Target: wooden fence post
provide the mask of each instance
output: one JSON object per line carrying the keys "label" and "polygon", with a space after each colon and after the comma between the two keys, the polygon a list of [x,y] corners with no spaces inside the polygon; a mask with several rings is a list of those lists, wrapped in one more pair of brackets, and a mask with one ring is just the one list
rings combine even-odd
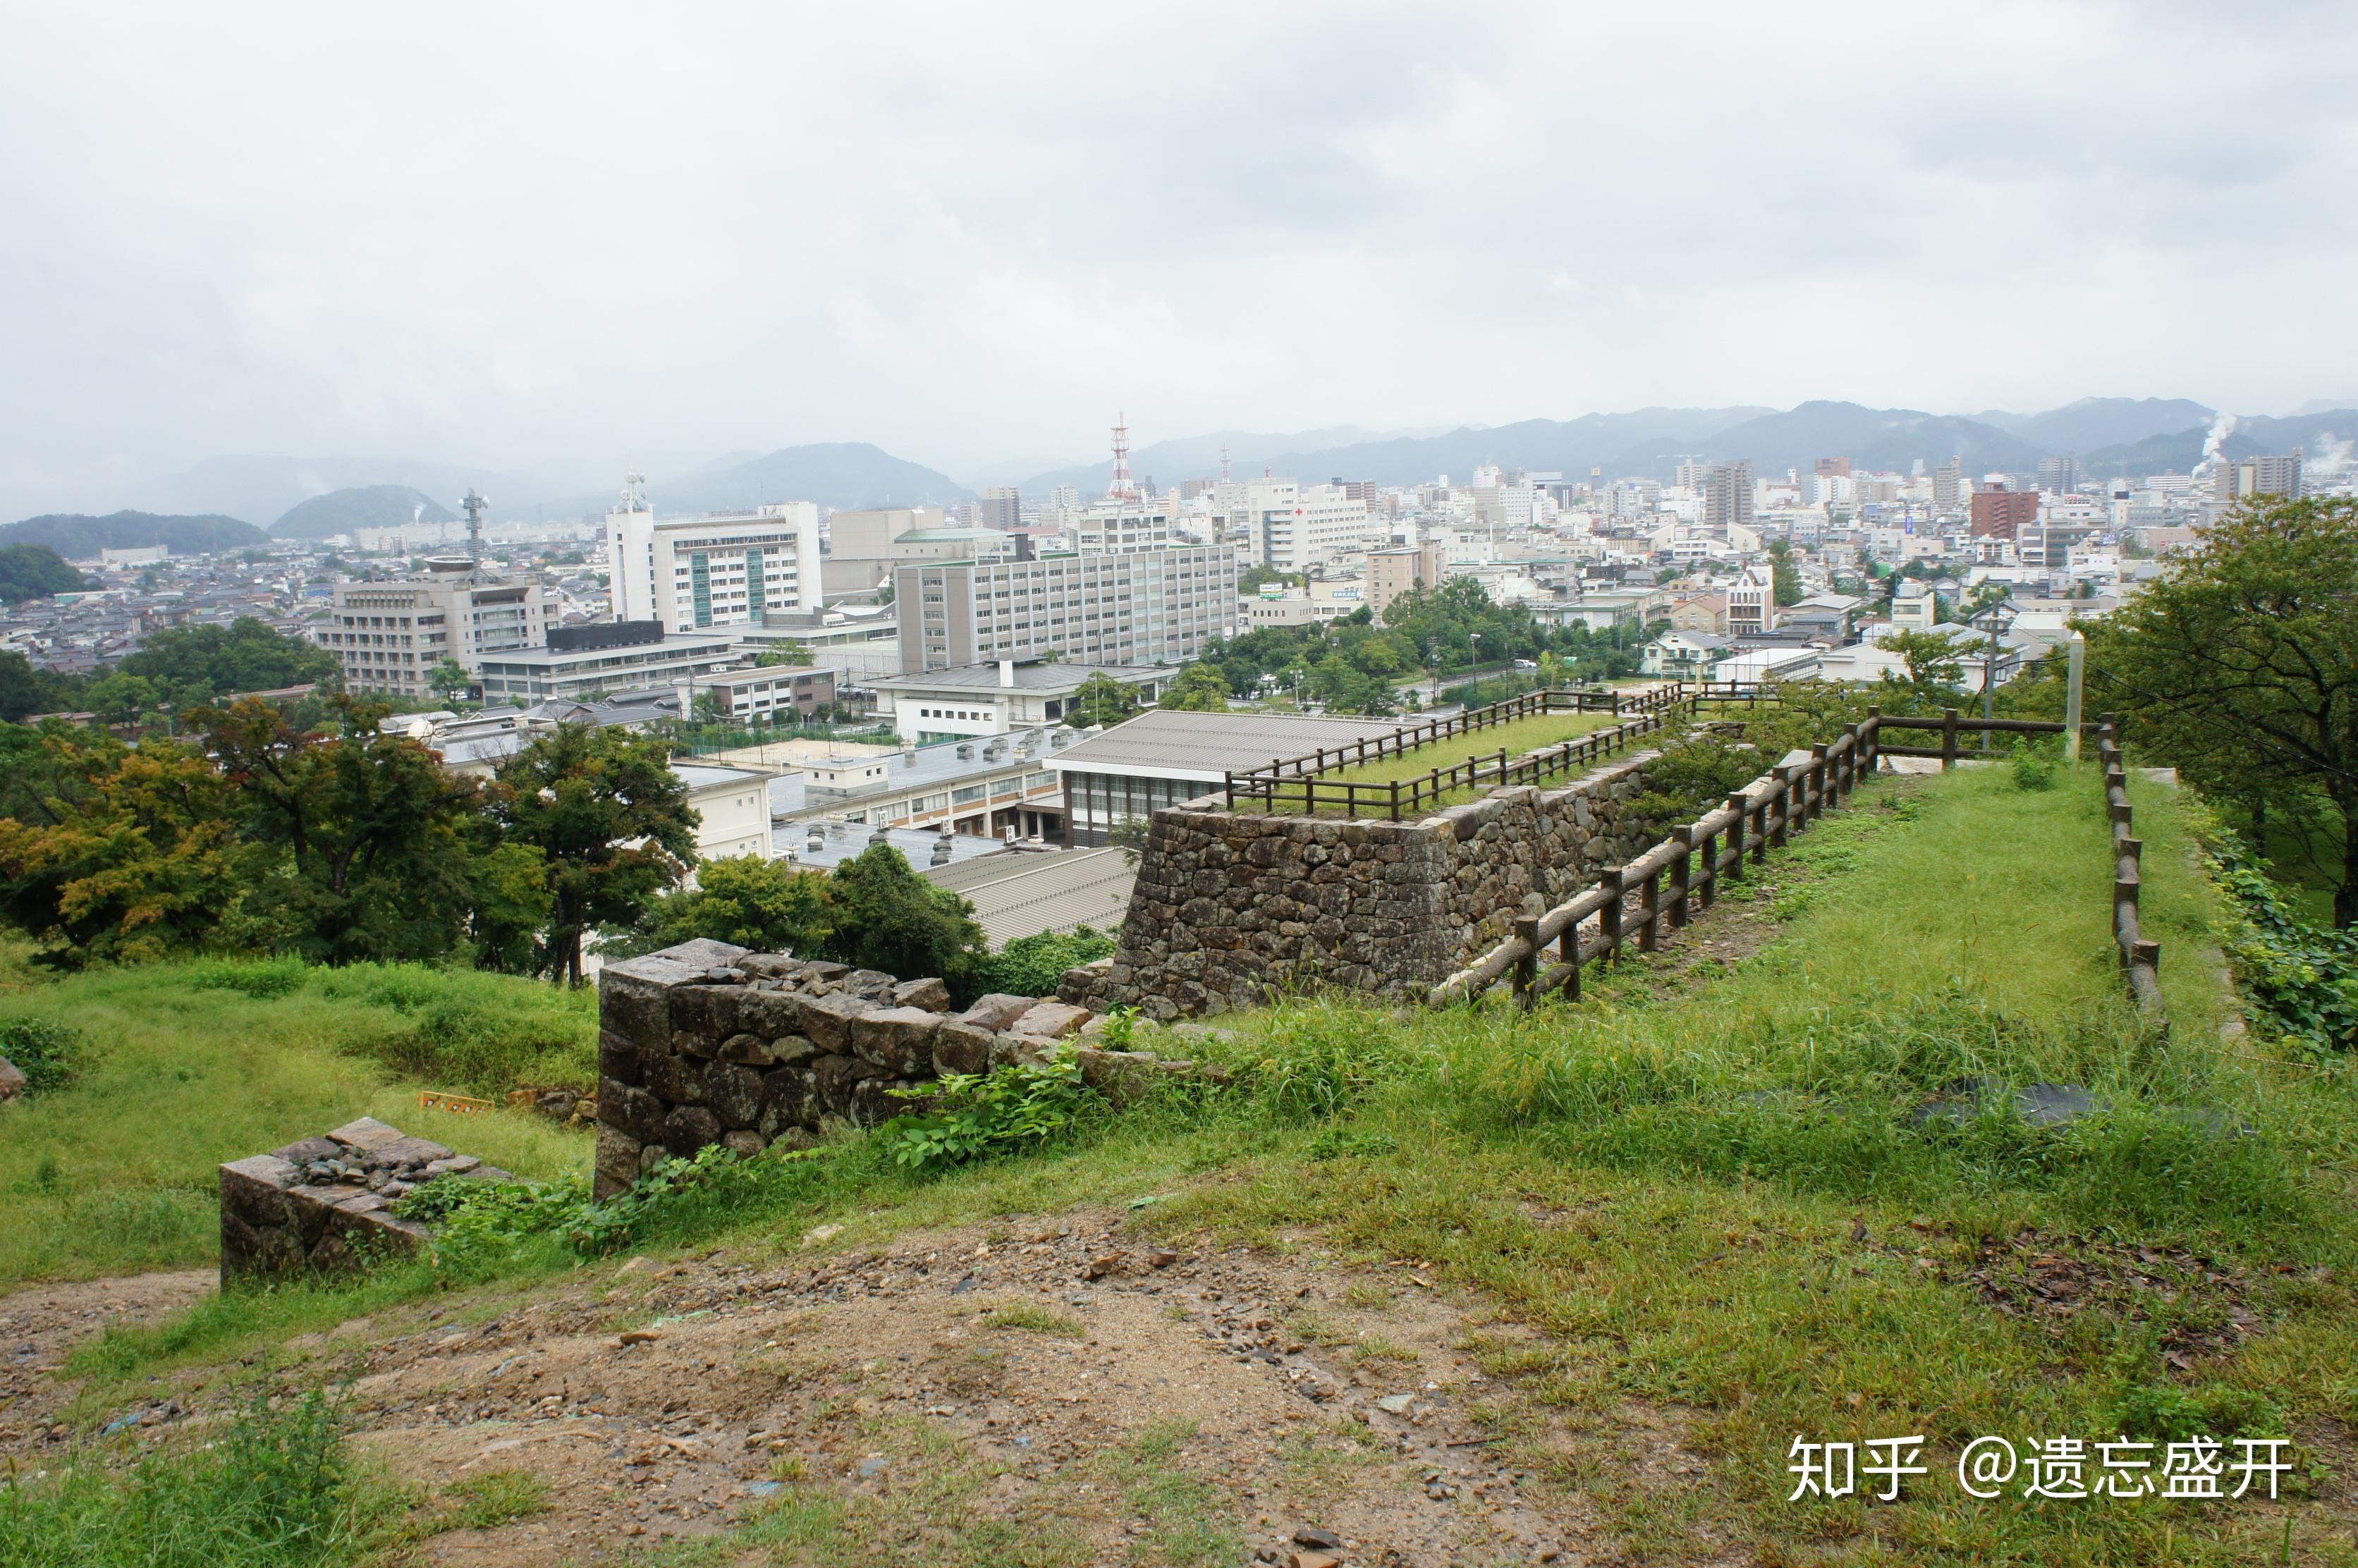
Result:
{"label": "wooden fence post", "polygon": [[1512,985],[1516,1004],[1519,1010],[1530,1012],[1535,1006],[1539,950],[1538,929],[1539,922],[1537,916],[1520,916],[1513,921],[1513,935],[1524,949],[1514,964]]}
{"label": "wooden fence post", "polygon": [[[1790,774],[1781,766],[1769,771],[1774,784],[1762,808],[1764,836],[1768,845],[1780,849],[1787,845],[1792,811]],[[1769,816],[1772,807],[1776,813],[1772,827]]]}
{"label": "wooden fence post", "polygon": [[1568,922],[1560,936],[1558,946],[1560,960],[1569,968],[1563,989],[1568,999],[1574,1001],[1580,1000],[1582,991],[1579,922]]}
{"label": "wooden fence post", "polygon": [[1704,834],[1699,848],[1702,881],[1698,895],[1698,908],[1707,909],[1715,902],[1718,873],[1719,838],[1716,832]]}
{"label": "wooden fence post", "polygon": [[1609,963],[1618,964],[1621,955],[1623,915],[1623,902],[1626,896],[1625,875],[1623,868],[1606,868],[1599,872],[1599,885],[1606,899],[1599,913],[1604,956]]}
{"label": "wooden fence post", "polygon": [[1749,796],[1742,793],[1731,793],[1725,803],[1736,815],[1728,831],[1729,847],[1732,853],[1729,871],[1730,880],[1740,882],[1745,878],[1744,865],[1746,844],[1746,833],[1750,809]]}
{"label": "wooden fence post", "polygon": [[1942,768],[1943,772],[1953,770],[1959,754],[1957,733],[1959,714],[1957,708],[1945,708],[1942,728]]}
{"label": "wooden fence post", "polygon": [[1812,751],[1813,760],[1811,765],[1812,782],[1810,820],[1813,821],[1823,816],[1827,807],[1828,780],[1829,776],[1828,750],[1824,744],[1812,744]]}
{"label": "wooden fence post", "polygon": [[1679,825],[1672,829],[1671,839],[1678,848],[1671,866],[1671,891],[1669,923],[1671,929],[1681,929],[1688,924],[1693,843],[1692,825]]}
{"label": "wooden fence post", "polygon": [[1656,871],[1646,875],[1640,885],[1640,921],[1638,943],[1641,951],[1651,952],[1659,946],[1661,917],[1660,902],[1661,871]]}

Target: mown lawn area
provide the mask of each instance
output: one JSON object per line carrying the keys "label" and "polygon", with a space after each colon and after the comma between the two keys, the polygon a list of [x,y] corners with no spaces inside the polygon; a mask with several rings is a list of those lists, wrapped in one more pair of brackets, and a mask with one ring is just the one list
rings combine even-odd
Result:
{"label": "mown lawn area", "polygon": [[[1621,721],[1609,713],[1559,713],[1516,720],[1465,735],[1452,736],[1408,752],[1321,775],[1321,782],[1379,784],[1422,777],[1476,755],[1488,764],[1503,748],[1510,761],[1530,752],[1575,739]],[[1494,781],[1450,791],[1436,804],[1427,801],[1419,809],[1428,811],[1476,799],[1496,785]],[[1279,811],[1299,812],[1299,798],[1290,804],[1280,801]],[[1258,803],[1239,802],[1240,809],[1260,810]],[[1577,774],[1567,774],[1551,784],[1555,788]]]}
{"label": "mown lawn area", "polygon": [[0,1017],[34,1017],[63,1023],[79,1040],[80,1072],[69,1087],[0,1108],[0,1287],[27,1279],[68,1279],[211,1263],[218,1256],[217,1166],[369,1114],[533,1177],[586,1165],[590,1138],[521,1111],[467,1116],[419,1110],[416,1092],[427,1087],[497,1098],[517,1084],[588,1086],[594,1078],[595,997],[509,977],[374,965],[326,972],[294,964],[211,962],[101,970],[53,979],[14,969],[17,988],[0,997]]}

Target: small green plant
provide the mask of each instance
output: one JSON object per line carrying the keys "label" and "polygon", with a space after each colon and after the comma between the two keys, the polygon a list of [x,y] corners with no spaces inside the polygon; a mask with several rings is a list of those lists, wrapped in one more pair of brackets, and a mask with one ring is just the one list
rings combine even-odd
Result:
{"label": "small green plant", "polygon": [[2204,824],[2201,835],[2214,880],[2232,897],[2240,913],[2222,941],[2243,992],[2262,1004],[2274,1029],[2313,1048],[2346,1052],[2358,1048],[2358,934],[2320,926],[2300,918],[2267,873],[2266,863],[2252,854],[2237,835],[2214,822]]}
{"label": "small green plant", "polygon": [[1106,1023],[1099,1039],[1103,1048],[1119,1051],[1130,1051],[1135,1049],[1138,1010],[1134,1007],[1123,1005],[1113,1008],[1106,1016]]}
{"label": "small green plant", "polygon": [[2279,1407],[2260,1394],[2230,1387],[2190,1390],[2172,1385],[2128,1386],[2115,1399],[2108,1411],[2108,1429],[2126,1436],[2159,1441],[2183,1441],[2200,1435],[2223,1440],[2238,1436],[2283,1435],[2285,1416]]}
{"label": "small green plant", "polygon": [[271,1000],[286,996],[300,989],[309,978],[310,968],[300,958],[287,957],[214,959],[191,966],[188,979],[195,989],[233,991],[256,1000]]}
{"label": "small green plant", "polygon": [[549,1487],[542,1478],[527,1471],[501,1468],[451,1485],[444,1493],[442,1509],[432,1520],[431,1532],[456,1530],[488,1530],[546,1511],[551,1506]]}
{"label": "small green plant", "polygon": [[14,1064],[27,1077],[28,1094],[38,1095],[62,1089],[79,1074],[85,1058],[85,1039],[78,1029],[55,1020],[28,1015],[0,1022],[0,1055]]}
{"label": "small green plant", "polygon": [[2053,752],[2044,743],[2024,746],[2015,753],[2011,764],[2014,783],[2018,789],[2036,792],[2052,789],[2056,782],[2057,763]]}
{"label": "small green plant", "polygon": [[925,1173],[1046,1143],[1066,1132],[1098,1098],[1082,1079],[1078,1064],[1068,1051],[1059,1047],[1037,1062],[1006,1065],[982,1075],[946,1075],[927,1088],[893,1092],[929,1102],[925,1109],[892,1119],[879,1131],[896,1163]]}
{"label": "small green plant", "polygon": [[1087,1336],[1086,1326],[1077,1320],[1029,1303],[1016,1303],[994,1308],[984,1315],[983,1322],[986,1327],[1010,1329],[1065,1337],[1081,1338]]}

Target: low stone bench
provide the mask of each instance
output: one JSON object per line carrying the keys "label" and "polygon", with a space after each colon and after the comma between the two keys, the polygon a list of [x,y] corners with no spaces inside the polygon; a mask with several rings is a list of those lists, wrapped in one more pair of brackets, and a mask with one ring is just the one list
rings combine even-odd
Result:
{"label": "low stone bench", "polygon": [[352,1269],[371,1255],[412,1255],[432,1236],[428,1226],[394,1216],[393,1204],[418,1185],[456,1177],[512,1181],[511,1173],[368,1117],[319,1136],[221,1166],[221,1274],[224,1285],[236,1278],[287,1276],[308,1271],[332,1271]]}

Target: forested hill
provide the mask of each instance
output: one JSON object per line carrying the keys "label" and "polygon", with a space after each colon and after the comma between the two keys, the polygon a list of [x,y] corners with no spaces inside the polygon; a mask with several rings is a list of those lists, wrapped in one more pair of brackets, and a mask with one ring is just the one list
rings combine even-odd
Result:
{"label": "forested hill", "polygon": [[82,576],[49,546],[20,543],[0,546],[0,602],[14,604],[84,586]]}
{"label": "forested hill", "polygon": [[0,527],[0,545],[27,544],[47,546],[68,559],[90,559],[104,548],[133,548],[161,545],[176,555],[207,554],[268,546],[268,535],[252,524],[220,514],[178,515],[124,511],[103,516],[69,514],[42,514]]}

